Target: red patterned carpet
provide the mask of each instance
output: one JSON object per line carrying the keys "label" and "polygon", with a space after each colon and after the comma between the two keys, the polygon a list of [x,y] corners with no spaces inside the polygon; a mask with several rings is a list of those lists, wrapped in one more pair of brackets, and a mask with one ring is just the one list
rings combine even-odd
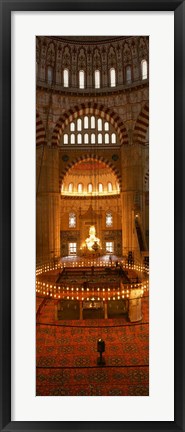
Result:
{"label": "red patterned carpet", "polygon": [[104,368],[71,369],[37,369],[37,396],[148,396],[148,367],[130,368],[123,368],[118,367],[111,369],[105,366]]}
{"label": "red patterned carpet", "polygon": [[[144,297],[142,301],[142,308],[143,318],[141,322],[134,324],[128,322],[126,316],[118,319],[96,320],[55,321],[55,301],[48,299],[41,311],[37,325],[37,369],[36,392],[37,396],[52,396],[56,395],[83,396],[147,396],[149,393],[149,336],[148,313],[148,297]],[[97,339],[102,338],[105,342],[105,350],[104,357],[107,365],[100,367],[97,366]],[[40,306],[39,300],[36,307]]]}

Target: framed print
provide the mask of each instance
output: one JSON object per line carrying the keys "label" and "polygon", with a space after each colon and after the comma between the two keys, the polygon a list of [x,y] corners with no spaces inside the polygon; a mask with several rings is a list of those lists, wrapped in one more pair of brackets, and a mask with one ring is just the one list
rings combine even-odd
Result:
{"label": "framed print", "polygon": [[1,1],[1,26],[2,30],[1,53],[1,163],[2,180],[1,199],[1,275],[1,430],[146,430],[184,430],[184,319],[183,273],[184,241],[183,209],[184,65],[184,1],[146,2],[36,2]]}

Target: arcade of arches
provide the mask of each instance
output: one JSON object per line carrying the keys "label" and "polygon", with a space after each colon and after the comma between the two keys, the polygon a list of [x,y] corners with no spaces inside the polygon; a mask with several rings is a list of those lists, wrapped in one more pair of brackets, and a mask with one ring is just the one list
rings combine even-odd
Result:
{"label": "arcade of arches", "polygon": [[[149,394],[149,317],[148,313],[149,293],[149,51],[148,37],[36,37],[36,70],[37,76],[36,99],[36,303],[37,337],[37,395],[58,395],[85,396],[96,395],[145,396]],[[105,348],[105,354],[97,353]],[[80,369],[82,377],[78,379]]]}

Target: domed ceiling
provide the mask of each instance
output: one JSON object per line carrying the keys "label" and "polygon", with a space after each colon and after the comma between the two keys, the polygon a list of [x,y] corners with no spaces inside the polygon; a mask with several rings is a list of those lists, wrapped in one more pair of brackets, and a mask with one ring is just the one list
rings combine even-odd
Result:
{"label": "domed ceiling", "polygon": [[95,36],[91,35],[93,36],[51,36],[50,38],[52,39],[69,42],[76,43],[74,42],[80,43],[78,42],[91,43],[96,43],[109,42],[117,40],[119,40],[127,39],[131,36]]}
{"label": "domed ceiling", "polygon": [[[96,197],[99,192],[103,195],[111,194],[119,194],[119,189],[118,180],[112,169],[103,162],[89,159],[87,160],[79,162],[69,169],[64,178],[62,186],[62,195],[78,195],[79,193],[82,195],[96,194]],[[78,187],[79,183],[82,184],[82,189],[80,193]],[[89,184],[93,185],[89,190]],[[101,183],[102,187],[98,188]]]}
{"label": "domed ceiling", "polygon": [[103,173],[106,169],[106,173],[108,169],[109,171],[109,167],[103,162],[91,160],[88,160],[80,162],[72,167],[69,173],[74,175],[77,171],[78,176],[80,171],[82,174],[86,174],[90,175],[92,172],[96,172],[97,176],[100,172]]}

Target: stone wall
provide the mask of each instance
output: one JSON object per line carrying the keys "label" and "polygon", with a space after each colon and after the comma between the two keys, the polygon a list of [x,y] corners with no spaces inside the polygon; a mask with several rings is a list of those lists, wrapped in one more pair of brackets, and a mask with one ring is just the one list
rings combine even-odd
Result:
{"label": "stone wall", "polygon": [[[75,41],[67,38],[47,37],[36,37],[36,44],[37,79],[43,81],[49,81],[49,83],[53,83],[64,86],[64,81],[63,72],[66,68],[69,72],[69,84],[70,88],[79,88],[79,71],[82,70],[85,72],[85,88],[90,89],[95,88],[95,78],[94,74],[95,70],[100,70],[100,78],[101,88],[107,88],[110,84],[110,71],[113,67],[116,72],[116,81],[117,85],[127,84],[130,82],[136,82],[142,79],[141,62],[144,59],[148,61],[149,53],[149,37],[141,37],[113,38],[109,41],[87,41],[83,40],[83,42],[79,39]],[[131,69],[128,75],[128,68]]]}
{"label": "stone wall", "polygon": [[[146,243],[148,243],[149,223],[148,201],[145,199],[148,194],[149,160],[149,90],[148,79],[142,80],[141,71],[141,64],[142,58],[148,60],[148,38],[144,37],[124,38],[113,38],[111,42],[103,41],[81,42],[59,38],[37,37],[37,88],[36,101],[37,109],[36,126],[37,160],[37,259],[41,260],[61,255],[61,231],[67,231],[67,214],[70,207],[80,208],[81,214],[87,211],[89,205],[88,200],[75,200],[71,201],[61,198],[61,186],[72,166],[83,160],[97,160],[105,162],[106,166],[111,169],[120,187],[121,194],[118,201],[117,207],[119,222],[113,229],[122,231],[122,254],[126,255],[129,250],[134,250],[139,259],[140,251],[135,224],[135,216],[139,217]],[[82,118],[86,115],[93,115],[109,122],[117,137],[116,144],[104,145],[69,145],[63,145],[62,137],[69,129],[69,124],[78,117]],[[112,200],[107,201],[98,199],[96,205],[102,213],[110,206],[114,211],[115,207]],[[86,75],[86,86],[83,90],[78,88],[78,74],[79,68],[84,68]],[[93,79],[95,67],[101,70],[101,89],[94,89]],[[63,88],[63,68],[68,68],[70,72],[69,88]],[[112,66],[116,69],[116,87],[110,88],[109,73]],[[126,83],[125,71],[129,64],[132,70],[131,81]],[[52,67],[53,77],[52,83],[48,82],[47,75],[48,67]]]}

